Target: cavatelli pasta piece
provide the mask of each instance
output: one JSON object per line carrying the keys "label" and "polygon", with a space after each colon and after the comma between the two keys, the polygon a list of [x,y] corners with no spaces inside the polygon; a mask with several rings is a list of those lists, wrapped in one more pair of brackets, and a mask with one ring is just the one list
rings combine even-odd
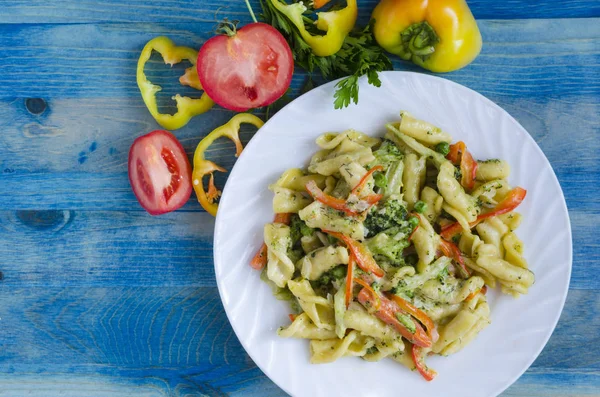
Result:
{"label": "cavatelli pasta piece", "polygon": [[442,212],[443,198],[437,191],[430,187],[427,186],[422,189],[421,194],[421,199],[426,205],[423,215],[430,223],[434,223]]}
{"label": "cavatelli pasta piece", "polygon": [[285,287],[287,283],[293,276],[295,269],[294,264],[288,256],[287,251],[291,245],[290,228],[284,224],[278,223],[266,224],[264,228],[264,240],[267,247],[267,277],[281,288]]}
{"label": "cavatelli pasta piece", "polygon": [[332,362],[344,356],[364,356],[369,348],[375,346],[375,339],[363,336],[357,331],[352,331],[342,339],[337,338],[328,340],[311,340],[310,347],[311,363],[315,364],[328,363]]}
{"label": "cavatelli pasta piece", "polygon": [[495,217],[491,217],[486,219],[482,222],[477,225],[475,229],[480,237],[486,244],[490,244],[494,245],[497,249],[499,253],[500,257],[504,257],[504,247],[502,243],[503,237],[509,232],[509,228],[499,218]]}
{"label": "cavatelli pasta piece", "polygon": [[510,174],[510,167],[508,163],[503,160],[494,159],[490,160],[482,161],[477,161],[478,166],[476,172],[476,180],[481,181],[489,181],[497,179],[506,179]]}
{"label": "cavatelli pasta piece", "polygon": [[523,255],[523,245],[522,241],[518,238],[516,234],[512,232],[505,234],[502,240],[502,245],[504,249],[504,259],[508,262],[516,266],[526,269],[528,268],[528,264]]}
{"label": "cavatelli pasta piece", "polygon": [[435,259],[437,248],[440,241],[440,237],[434,230],[430,223],[424,216],[419,216],[419,227],[414,231],[412,239],[416,251],[418,256],[417,269],[420,273],[423,273],[428,265]]}
{"label": "cavatelli pasta piece", "polygon": [[450,143],[452,139],[451,135],[445,132],[440,128],[433,125],[425,121],[417,119],[409,113],[405,111],[401,111],[401,120],[398,127],[399,131],[417,140],[418,141],[427,145],[435,145],[442,142]]}
{"label": "cavatelli pasta piece", "polygon": [[274,194],[273,203],[273,211],[276,213],[297,213],[311,203],[312,199],[308,198],[300,192],[285,188],[279,187],[274,187],[273,190]]}
{"label": "cavatelli pasta piece", "polygon": [[340,264],[347,264],[349,260],[348,252],[346,248],[339,246],[335,247],[330,245],[330,246],[319,248],[309,253],[302,258],[299,263],[299,267],[301,270],[301,276],[309,280],[316,280],[324,273]]}
{"label": "cavatelli pasta piece", "polygon": [[331,339],[336,337],[335,331],[316,326],[315,324],[306,313],[300,313],[288,327],[280,327],[277,332],[279,336],[289,338],[295,338],[323,340]]}
{"label": "cavatelli pasta piece", "polygon": [[448,304],[456,304],[462,302],[470,295],[475,292],[480,290],[484,285],[484,281],[481,277],[473,276],[466,280],[461,280],[449,277],[442,281],[436,278],[427,281],[420,289],[420,293],[437,303]]}
{"label": "cavatelli pasta piece", "polygon": [[438,175],[437,184],[439,191],[445,202],[451,209],[449,212],[444,204],[443,207],[456,218],[452,210],[456,211],[462,219],[457,218],[461,225],[465,231],[470,230],[468,223],[476,220],[478,215],[476,200],[471,196],[465,192],[463,188],[454,176],[455,168],[448,160],[442,164]]}
{"label": "cavatelli pasta piece", "polygon": [[464,308],[446,325],[439,327],[439,337],[438,342],[434,343],[432,351],[445,356],[452,354],[458,351],[468,344],[480,331],[491,323],[489,316],[490,312],[489,307],[486,301],[480,300],[475,308],[476,309]]}
{"label": "cavatelli pasta piece", "polygon": [[407,204],[407,209],[411,211],[415,203],[419,200],[421,189],[425,181],[426,171],[426,163],[425,158],[421,157],[420,158],[414,154],[409,154],[404,157],[403,186],[403,191],[402,191],[404,200]]}
{"label": "cavatelli pasta piece", "polygon": [[514,265],[501,258],[495,246],[490,244],[482,244],[477,248],[476,257],[476,265],[486,270],[494,276],[502,286],[516,293],[523,294],[527,293],[528,289],[534,282],[534,275],[530,270]]}
{"label": "cavatelli pasta piece", "polygon": [[325,187],[325,183],[326,177],[318,174],[305,174],[303,170],[296,168],[286,170],[275,183],[269,186],[269,189],[273,190],[273,188],[278,187],[304,192],[306,184],[310,181],[315,181],[318,187],[322,189]]}
{"label": "cavatelli pasta piece", "polygon": [[308,316],[318,328],[334,331],[335,327],[335,320],[334,316],[333,303],[329,300],[316,294],[313,289],[308,280],[302,279],[288,281],[288,287],[292,294],[296,297],[301,308]]}
{"label": "cavatelli pasta piece", "polygon": [[355,218],[344,216],[344,214],[325,205],[318,201],[315,201],[298,212],[300,217],[309,227],[318,229],[335,231],[346,235],[356,240],[364,240],[365,229],[361,221]]}

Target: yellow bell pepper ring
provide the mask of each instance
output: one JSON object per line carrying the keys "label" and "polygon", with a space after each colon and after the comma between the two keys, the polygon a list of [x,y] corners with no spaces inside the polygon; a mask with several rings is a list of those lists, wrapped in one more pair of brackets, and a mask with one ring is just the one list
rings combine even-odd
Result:
{"label": "yellow bell pepper ring", "polygon": [[[294,3],[288,4],[279,0],[267,0],[278,10],[288,18],[298,30],[301,36],[312,49],[312,51],[315,55],[323,57],[332,55],[338,52],[341,48],[347,35],[354,27],[357,17],[358,12],[357,7],[357,0],[347,0],[346,7],[332,11],[322,12],[317,12],[317,20],[315,25],[318,30],[325,32],[325,35],[313,35],[305,27],[305,12],[307,8],[302,1]],[[326,4],[322,1],[322,5]]]}
{"label": "yellow bell pepper ring", "polygon": [[[236,146],[236,152],[235,156],[239,157],[243,149],[242,143],[239,137],[239,131],[242,123],[251,124],[258,128],[262,127],[264,123],[260,118],[248,113],[239,113],[232,117],[229,122],[215,129],[199,142],[194,154],[192,178],[192,184],[199,202],[204,209],[213,216],[216,216],[218,206],[215,202],[221,193],[215,186],[213,172],[215,171],[226,172],[226,170],[213,162],[205,159],[205,152],[215,140],[221,137],[226,137],[232,140]],[[204,191],[203,180],[204,175],[210,175],[208,190]]]}
{"label": "yellow bell pepper ring", "polygon": [[202,89],[195,66],[197,61],[198,52],[190,47],[176,46],[168,37],[160,36],[149,41],[144,47],[138,60],[136,78],[143,100],[154,119],[165,129],[174,130],[182,127],[187,124],[192,117],[204,113],[215,104],[204,92],[199,100],[177,94],[173,98],[177,106],[177,111],[174,115],[159,113],[156,95],[162,88],[148,80],[144,72],[144,68],[151,56],[153,50],[161,54],[165,63],[171,65],[179,63],[183,60],[187,60],[192,64],[179,79],[180,83],[202,91]]}
{"label": "yellow bell pepper ring", "polygon": [[475,59],[481,51],[482,43],[482,37],[476,22],[465,0],[382,0],[375,8],[372,15],[374,22],[374,35],[380,46],[386,50],[433,72],[448,72],[457,70],[467,65]]}

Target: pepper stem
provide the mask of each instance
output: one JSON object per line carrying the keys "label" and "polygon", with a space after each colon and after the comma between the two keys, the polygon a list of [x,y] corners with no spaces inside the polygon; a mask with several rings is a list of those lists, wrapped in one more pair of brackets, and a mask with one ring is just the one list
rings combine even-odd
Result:
{"label": "pepper stem", "polygon": [[216,31],[217,34],[223,34],[229,36],[227,37],[232,37],[236,35],[237,29],[237,25],[239,22],[238,20],[230,21],[226,18],[224,18],[218,25],[215,31]]}
{"label": "pepper stem", "polygon": [[250,4],[249,0],[245,0],[245,2],[250,13],[252,20],[253,18],[254,23],[258,22],[253,10]]}
{"label": "pepper stem", "polygon": [[401,37],[403,45],[403,49],[401,57],[406,60],[411,60],[418,65],[422,65],[425,60],[435,52],[435,45],[440,41],[438,36],[432,26],[425,21],[411,25],[401,32]]}

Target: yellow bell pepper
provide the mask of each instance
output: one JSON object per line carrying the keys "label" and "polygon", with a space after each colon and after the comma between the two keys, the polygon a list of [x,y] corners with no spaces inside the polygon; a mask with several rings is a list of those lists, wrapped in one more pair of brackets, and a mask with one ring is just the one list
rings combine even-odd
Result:
{"label": "yellow bell pepper", "polygon": [[357,0],[347,0],[347,5],[342,9],[324,12],[317,12],[316,28],[321,31],[326,32],[324,35],[313,35],[305,28],[305,16],[303,15],[307,8],[302,1],[294,3],[288,4],[279,0],[266,0],[271,2],[272,6],[287,17],[298,30],[303,39],[311,47],[314,54],[323,57],[332,55],[336,53],[340,50],[347,35],[353,28],[357,18]]}
{"label": "yellow bell pepper", "polygon": [[398,55],[403,59],[411,61],[424,68],[434,72],[449,72],[462,68],[474,60],[481,51],[482,43],[482,38],[476,22],[465,0],[382,0],[373,11],[372,17],[375,21],[374,26],[374,35],[379,45],[389,52]]}
{"label": "yellow bell pepper", "polygon": [[[194,154],[192,178],[192,184],[197,196],[198,201],[205,210],[212,215],[216,216],[218,205],[214,201],[220,196],[221,192],[217,190],[214,184],[213,171],[227,172],[226,170],[213,162],[205,159],[205,152],[215,140],[221,137],[226,137],[232,140],[236,146],[236,158],[240,155],[243,149],[242,143],[239,137],[239,131],[242,123],[252,124],[258,128],[262,127],[264,123],[260,118],[248,113],[239,113],[232,117],[229,122],[215,129],[199,142]],[[203,176],[210,174],[208,191],[204,191],[203,180]]]}
{"label": "yellow bell pepper", "polygon": [[162,88],[149,81],[144,72],[144,68],[151,56],[153,50],[162,55],[165,64],[173,65],[179,63],[183,60],[187,60],[192,64],[179,79],[180,83],[199,90],[203,90],[197,73],[196,66],[198,51],[188,47],[177,46],[167,37],[161,36],[153,39],[145,45],[138,61],[136,78],[143,100],[154,119],[165,129],[174,130],[182,127],[187,124],[192,117],[204,113],[215,104],[204,92],[199,100],[177,94],[172,99],[176,100],[177,112],[173,115],[159,113],[157,104],[156,95]]}

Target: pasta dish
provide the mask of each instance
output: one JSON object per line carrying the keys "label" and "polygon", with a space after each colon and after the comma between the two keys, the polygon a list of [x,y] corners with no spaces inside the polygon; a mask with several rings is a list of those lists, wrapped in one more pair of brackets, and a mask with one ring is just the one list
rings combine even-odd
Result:
{"label": "pasta dish", "polygon": [[447,356],[462,349],[490,324],[490,310],[486,298],[487,289],[499,286],[502,292],[516,297],[526,293],[535,280],[523,255],[523,244],[514,232],[521,220],[521,215],[513,210],[525,199],[526,190],[508,185],[509,165],[501,159],[475,160],[462,141],[455,143],[446,131],[401,111],[399,122],[386,124],[386,135],[381,140],[353,130],[322,134],[316,142],[319,147],[306,169],[289,169],[269,188],[274,192],[273,207],[276,219],[264,227],[264,244],[251,262],[252,267],[262,271],[261,278],[271,286],[276,297],[291,302],[290,324],[277,330],[280,337],[309,339],[311,363],[330,363],[344,356],[358,356],[369,362],[389,358],[419,372],[428,381],[437,374],[425,364],[425,358],[432,354]]}

